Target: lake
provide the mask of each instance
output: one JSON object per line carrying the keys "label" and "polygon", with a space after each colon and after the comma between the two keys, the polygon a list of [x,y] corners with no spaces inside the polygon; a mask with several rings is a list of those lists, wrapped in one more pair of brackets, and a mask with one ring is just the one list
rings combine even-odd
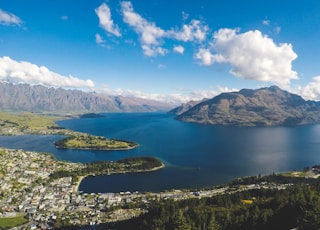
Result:
{"label": "lake", "polygon": [[126,151],[96,151],[56,149],[52,143],[62,136],[30,136],[0,137],[0,145],[9,148],[19,148],[28,150],[52,153],[57,159],[78,162],[90,162],[100,160],[115,160],[127,157],[142,156],[155,156],[165,163],[166,167],[160,171],[145,173],[131,173],[106,176],[87,177],[80,185],[79,190],[89,193],[93,192],[148,191],[157,192],[172,189],[190,189],[226,183],[238,177],[287,171],[315,165],[320,163],[320,125],[311,125],[292,127],[241,127],[215,126],[187,123],[175,120],[173,115],[162,113],[117,113],[113,114],[107,114],[103,117],[76,119],[58,121],[58,125],[74,130],[107,137],[134,141],[140,144],[139,148]]}

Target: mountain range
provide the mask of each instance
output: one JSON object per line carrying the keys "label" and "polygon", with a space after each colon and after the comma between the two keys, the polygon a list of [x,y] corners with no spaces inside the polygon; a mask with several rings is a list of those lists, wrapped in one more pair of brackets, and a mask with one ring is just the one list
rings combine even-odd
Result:
{"label": "mountain range", "polygon": [[[243,89],[238,92],[223,93],[211,99],[204,99],[200,101],[191,101],[180,106],[169,112],[176,114],[178,120],[189,122],[218,125],[255,126],[266,126],[289,125],[311,124],[320,122],[320,103],[313,101],[306,101],[301,97],[283,90],[276,86],[254,90],[250,89]],[[24,111],[40,113],[66,113],[71,114],[90,113],[113,112],[144,112],[167,111],[171,108],[170,105],[156,101],[143,99],[134,97],[114,96],[107,95],[94,92],[86,92],[78,90],[70,90],[59,88],[51,88],[40,85],[17,84],[0,82],[0,110],[10,112],[19,112]]]}
{"label": "mountain range", "polygon": [[[223,93],[211,99],[199,103],[193,106],[185,112],[178,114],[177,119],[182,121],[199,123],[217,125],[254,126],[267,126],[290,125],[295,125],[319,123],[320,121],[320,106],[319,102],[305,100],[301,97],[283,90],[276,86],[271,86],[271,87],[254,90],[248,89],[243,89],[238,92]],[[171,112],[180,111],[178,108],[177,108]]]}
{"label": "mountain range", "polygon": [[106,95],[93,92],[86,92],[78,90],[70,90],[59,88],[50,88],[40,85],[33,86],[26,84],[17,84],[2,82],[0,82],[0,111],[17,112],[24,111],[44,113],[42,112],[59,113],[70,113],[113,112],[143,112],[166,111],[171,107],[167,104],[156,101],[132,97],[114,96]]}

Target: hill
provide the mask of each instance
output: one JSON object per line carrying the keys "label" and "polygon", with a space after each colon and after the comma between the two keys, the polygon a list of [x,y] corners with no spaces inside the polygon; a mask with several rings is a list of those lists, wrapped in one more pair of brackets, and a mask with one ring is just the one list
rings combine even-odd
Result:
{"label": "hill", "polygon": [[0,82],[0,111],[17,112],[25,111],[30,112],[40,112],[63,113],[81,113],[104,112],[142,112],[167,111],[170,107],[166,104],[155,101],[136,98],[117,96],[111,96],[100,94],[93,92],[86,92],[78,90],[68,90],[60,88],[50,88],[39,85],[33,86],[26,84],[16,84]]}
{"label": "hill", "polygon": [[193,100],[186,103],[184,103],[181,105],[169,111],[170,114],[174,114],[179,115],[187,111],[196,105],[209,99],[205,98],[201,100],[193,101]]}
{"label": "hill", "polygon": [[218,125],[254,126],[266,126],[289,125],[296,125],[318,123],[320,122],[320,108],[318,103],[314,101],[306,101],[301,97],[283,90],[276,86],[270,86],[272,87],[254,90],[248,89],[243,89],[238,92],[223,93],[211,99],[198,104],[180,115],[176,118],[183,121]]}

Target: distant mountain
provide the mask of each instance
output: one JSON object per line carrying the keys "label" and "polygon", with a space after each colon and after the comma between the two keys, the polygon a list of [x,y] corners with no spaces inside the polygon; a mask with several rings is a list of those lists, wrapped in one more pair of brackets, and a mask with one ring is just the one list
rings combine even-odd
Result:
{"label": "distant mountain", "polygon": [[49,88],[41,85],[33,86],[26,84],[16,84],[0,82],[0,110],[3,111],[17,112],[21,111],[40,112],[71,113],[82,113],[105,112],[142,112],[167,111],[170,107],[169,105],[155,101],[136,98],[117,96],[110,96],[91,92],[89,93],[78,90],[68,90],[60,88]]}
{"label": "distant mountain", "polygon": [[256,90],[244,89],[238,92],[223,93],[211,99],[198,104],[180,115],[176,118],[183,121],[191,122],[218,125],[254,126],[266,126],[289,125],[294,125],[318,123],[320,122],[320,107],[318,102],[312,101],[306,101],[299,96],[280,89],[279,87],[273,86]]}
{"label": "distant mountain", "polygon": [[204,101],[208,100],[209,99],[205,98],[201,100],[193,101],[193,100],[186,103],[184,103],[181,105],[169,111],[168,113],[173,114],[179,115],[187,111],[196,105]]}

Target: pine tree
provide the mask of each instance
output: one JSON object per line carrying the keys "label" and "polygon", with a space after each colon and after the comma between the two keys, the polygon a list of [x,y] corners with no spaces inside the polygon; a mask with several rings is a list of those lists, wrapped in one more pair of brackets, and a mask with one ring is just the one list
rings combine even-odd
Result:
{"label": "pine tree", "polygon": [[216,222],[214,214],[212,213],[209,219],[208,226],[207,230],[219,230],[220,228],[217,222]]}
{"label": "pine tree", "polygon": [[191,230],[191,228],[188,224],[186,218],[185,218],[182,210],[179,210],[175,217],[174,216],[172,228],[174,230]]}

